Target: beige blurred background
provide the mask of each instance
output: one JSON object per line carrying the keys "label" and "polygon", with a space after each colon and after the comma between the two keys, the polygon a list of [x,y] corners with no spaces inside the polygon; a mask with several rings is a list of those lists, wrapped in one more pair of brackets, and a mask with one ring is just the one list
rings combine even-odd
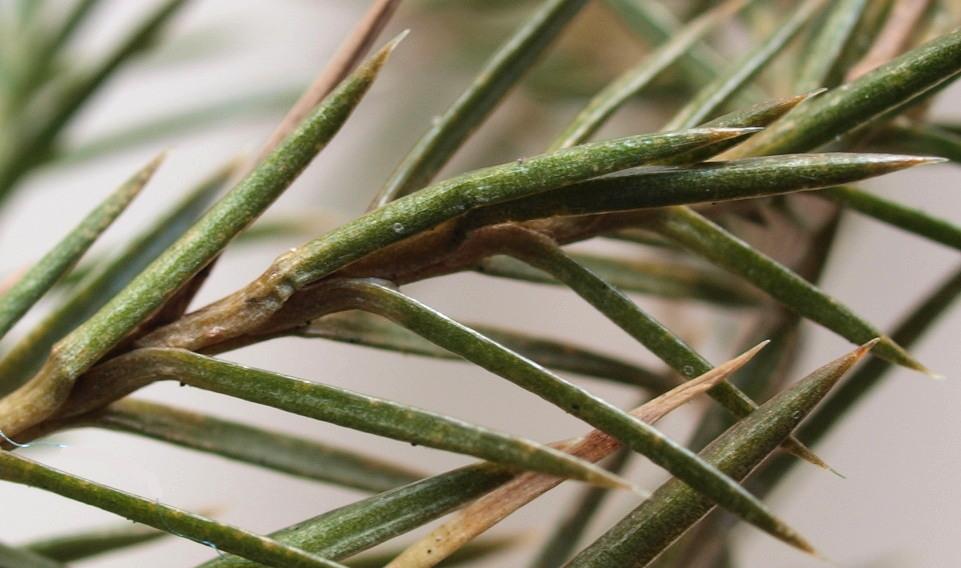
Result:
{"label": "beige blurred background", "polygon": [[[914,354],[949,379],[940,382],[899,370],[820,447],[818,452],[848,477],[844,480],[804,467],[770,499],[772,508],[806,535],[838,566],[905,566],[935,568],[961,565],[961,483],[961,375],[961,308],[943,318]],[[132,120],[242,94],[303,85],[332,52],[368,3],[328,0],[198,0],[179,17],[166,47],[116,78],[71,132],[77,140],[90,139]],[[404,4],[384,38],[405,27],[413,30],[342,133],[277,205],[273,214],[312,212],[341,221],[358,214],[434,113],[441,112],[466,84],[482,59],[459,58],[448,48],[459,40],[494,46],[499,37],[461,36],[424,12],[424,1]],[[48,464],[186,509],[217,508],[221,520],[266,533],[364,496],[126,435],[81,431],[54,437],[68,448],[33,448],[24,452]],[[108,234],[101,251],[129,236],[194,181],[240,151],[254,152],[283,112],[276,109],[68,168],[51,169],[29,179],[0,218],[0,272],[5,274],[38,257],[94,203],[157,151],[168,146],[171,156],[141,198]],[[544,441],[580,433],[584,426],[538,399],[485,372],[457,362],[436,361],[320,341],[284,339],[229,354],[230,359],[405,402]],[[859,217],[849,216],[822,286],[884,329],[957,265],[957,253]],[[569,292],[464,274],[411,285],[408,292],[455,317],[512,326],[559,338],[576,333],[585,344],[655,366],[655,360]],[[467,462],[461,457],[368,436],[193,389],[161,383],[139,395],[357,448],[436,472]],[[480,165],[492,156],[508,159],[541,146],[576,109],[576,101],[530,125],[530,115],[546,111],[536,89],[521,89],[487,124],[450,170]],[[0,483],[0,534],[5,542],[19,543],[37,535],[119,522],[110,514],[39,491]],[[891,176],[869,187],[961,224],[961,171],[943,165]],[[722,340],[745,325],[732,314],[708,309],[693,310],[639,296],[640,304],[668,321],[715,362],[731,356]],[[515,551],[490,558],[486,566],[523,566],[548,530],[541,523],[564,512],[577,487],[565,485],[514,515],[492,532],[523,531],[530,539]],[[236,288],[296,241],[277,240],[228,252],[199,299],[206,303]],[[184,539],[169,539],[86,565],[107,568],[188,566],[214,556],[212,550]],[[738,567],[821,566],[748,527],[739,528]],[[98,53],[143,9],[144,2],[107,2],[81,40],[82,52]],[[809,340],[799,369],[807,371],[848,349],[844,340],[808,325]],[[628,495],[611,500],[590,531],[597,535],[637,503]],[[702,406],[692,405],[662,422],[664,430],[683,441]],[[625,407],[636,397],[625,388],[579,378],[593,392]],[[954,88],[941,97],[934,116],[961,121],[961,89]],[[607,134],[642,131],[657,126],[641,114],[626,113]],[[630,475],[653,489],[665,474],[637,459]],[[610,53],[611,67],[591,65],[599,82],[641,53]],[[493,1],[481,19],[516,21],[524,12]]]}

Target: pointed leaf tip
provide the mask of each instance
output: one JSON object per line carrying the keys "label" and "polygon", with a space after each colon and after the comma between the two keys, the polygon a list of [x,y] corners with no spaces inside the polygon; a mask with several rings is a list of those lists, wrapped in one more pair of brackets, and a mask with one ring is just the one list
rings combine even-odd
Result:
{"label": "pointed leaf tip", "polygon": [[822,372],[821,380],[827,380],[832,386],[838,382],[848,371],[858,363],[874,348],[879,345],[883,345],[883,341],[888,338],[883,337],[877,337],[857,347],[853,350],[821,367],[818,372]]}
{"label": "pointed leaf tip", "polygon": [[689,400],[694,396],[713,388],[728,378],[745,365],[762,349],[771,341],[765,340],[743,353],[709,370],[697,377],[683,383],[647,402],[640,407],[632,411],[631,414],[648,423],[653,423]]}
{"label": "pointed leaf tip", "polygon": [[841,160],[861,161],[864,166],[864,173],[861,178],[878,176],[924,165],[939,163],[947,160],[934,156],[920,156],[901,154],[863,153],[855,153],[844,152],[835,154],[825,154],[825,156],[835,155]]}
{"label": "pointed leaf tip", "polygon": [[794,534],[793,538],[787,541],[786,542],[801,551],[817,559],[826,561],[828,559],[820,553],[814,546],[799,534]]}
{"label": "pointed leaf tip", "polygon": [[584,477],[583,481],[590,484],[610,489],[625,490],[644,497],[649,496],[649,492],[637,485],[627,480],[600,467],[587,469],[589,473]]}
{"label": "pointed leaf tip", "polygon": [[404,30],[399,33],[393,38],[387,42],[381,50],[381,53],[385,54],[385,57],[390,55],[406,37],[410,34],[411,30],[409,28]]}
{"label": "pointed leaf tip", "polygon": [[949,159],[937,156],[924,156],[902,155],[892,155],[891,160],[901,164],[901,168],[904,168],[948,162]]}
{"label": "pointed leaf tip", "polygon": [[813,89],[797,95],[783,99],[781,103],[789,111],[827,92],[829,89],[825,87],[821,87],[819,88]]}
{"label": "pointed leaf tip", "polygon": [[[881,337],[876,338],[862,346],[858,351],[864,350],[864,354],[879,344],[885,348],[892,344],[906,354],[906,352],[892,339],[886,335]],[[933,371],[911,357],[909,368],[920,372],[926,375],[931,379],[940,381],[946,378],[943,374]],[[858,356],[863,358],[863,353]]]}
{"label": "pointed leaf tip", "polygon": [[819,561],[827,564],[833,567],[838,567],[841,565],[839,563],[831,559],[819,551],[815,549],[811,549],[810,551],[805,551],[815,559]]}
{"label": "pointed leaf tip", "polygon": [[865,354],[871,350],[881,341],[881,337],[877,337],[860,346],[855,352],[855,357],[858,359],[862,358]]}
{"label": "pointed leaf tip", "polygon": [[917,360],[901,346],[891,338],[885,335],[878,338],[877,344],[875,345],[878,356],[901,365],[905,367],[925,374],[931,376],[937,375]]}
{"label": "pointed leaf tip", "polygon": [[[142,191],[165,160],[169,151],[165,149],[160,152],[148,162],[129,179],[121,188],[117,194],[126,194],[131,199]],[[125,207],[130,204],[126,199]]]}
{"label": "pointed leaf tip", "polygon": [[899,170],[919,166],[944,163],[950,161],[946,158],[935,156],[921,156],[902,154],[874,154],[873,156],[877,158],[880,164],[884,166],[886,170]]}
{"label": "pointed leaf tip", "polygon": [[166,159],[170,151],[169,149],[164,149],[157,154],[145,167],[143,171],[148,175],[152,175]]}
{"label": "pointed leaf tip", "polygon": [[369,76],[373,76],[377,75],[383,66],[387,62],[394,51],[409,33],[410,29],[406,29],[395,36],[381,47],[375,54],[365,61],[359,69],[363,68],[363,73]]}
{"label": "pointed leaf tip", "polygon": [[759,352],[771,343],[771,339],[765,339],[758,343],[758,344],[727,362],[716,367],[715,370],[719,370],[729,375],[743,366],[756,356],[758,352]]}
{"label": "pointed leaf tip", "polygon": [[821,95],[829,90],[827,87],[820,87],[797,96],[801,101],[805,101]]}
{"label": "pointed leaf tip", "polygon": [[80,223],[64,237],[37,262],[21,275],[8,287],[0,293],[0,337],[2,337],[78,262],[96,241],[130,205],[148,183],[165,156],[162,152],[131,176],[82,219]]}
{"label": "pointed leaf tip", "polygon": [[766,127],[756,126],[750,127],[711,127],[709,130],[716,132],[722,139],[732,138],[734,137],[753,134],[762,131]]}
{"label": "pointed leaf tip", "polygon": [[737,357],[737,361],[743,358],[745,358],[749,360],[754,357],[757,353],[771,343],[770,339],[763,340],[743,354]]}

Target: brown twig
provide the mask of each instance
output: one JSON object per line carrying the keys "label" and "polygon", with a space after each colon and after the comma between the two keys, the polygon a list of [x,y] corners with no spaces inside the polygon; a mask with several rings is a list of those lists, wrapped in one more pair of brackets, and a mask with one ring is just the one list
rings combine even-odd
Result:
{"label": "brown twig", "polygon": [[[394,282],[399,285],[472,268],[482,259],[502,252],[511,246],[511,237],[518,227],[514,224],[473,227],[471,215],[449,221],[431,230],[389,246],[354,263],[297,292],[283,302],[266,320],[253,322],[248,316],[232,318],[231,314],[245,314],[250,292],[273,287],[273,272],[269,271],[243,289],[230,295],[144,337],[137,343],[137,347],[173,347],[209,353],[225,351],[225,345],[233,348],[250,343],[263,335],[273,335],[305,325],[310,320],[331,312],[326,282],[347,278],[378,278]],[[559,219],[523,223],[524,229],[539,233],[561,244],[578,241],[621,228],[636,226],[649,216],[650,212],[638,211],[575,218],[564,222]]]}

